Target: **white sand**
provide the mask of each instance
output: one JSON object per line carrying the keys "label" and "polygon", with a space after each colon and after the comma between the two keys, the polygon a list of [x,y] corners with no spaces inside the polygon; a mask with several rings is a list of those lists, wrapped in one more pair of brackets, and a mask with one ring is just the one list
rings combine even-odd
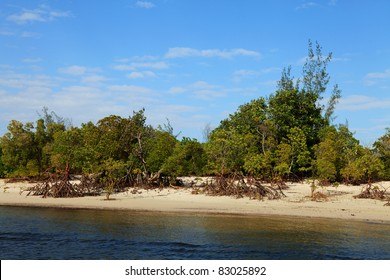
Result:
{"label": "white sand", "polygon": [[[360,192],[363,186],[349,186],[341,185],[337,188],[329,187],[319,190],[326,194],[330,194],[329,199],[321,202],[311,201],[310,194],[310,184],[306,183],[302,184],[294,183],[287,184],[290,188],[284,191],[287,197],[277,200],[251,200],[247,198],[238,199],[231,197],[207,196],[202,194],[196,195],[191,194],[192,188],[185,188],[177,189],[169,188],[161,190],[139,190],[136,195],[129,192],[111,195],[112,200],[104,200],[106,196],[73,198],[43,198],[35,196],[27,196],[27,192],[19,192],[32,184],[26,182],[16,183],[7,183],[0,179],[0,205],[49,207],[95,209],[113,209],[145,211],[192,212],[267,215],[285,215],[294,216],[351,219],[375,221],[380,222],[390,222],[390,206],[384,206],[385,201],[366,199],[356,199],[352,197]],[[390,188],[390,182],[383,182],[376,184],[386,188]]]}

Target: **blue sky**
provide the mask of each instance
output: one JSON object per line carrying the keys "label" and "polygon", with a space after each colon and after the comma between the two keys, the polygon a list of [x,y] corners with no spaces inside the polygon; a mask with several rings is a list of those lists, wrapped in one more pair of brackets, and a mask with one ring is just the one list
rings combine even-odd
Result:
{"label": "blue sky", "polygon": [[390,1],[316,0],[311,1],[251,0],[240,1],[212,0],[118,0],[114,1],[70,0],[2,0],[0,4],[0,134],[4,133],[10,120],[30,121],[38,118],[37,113],[45,106],[62,116],[70,118],[75,126],[88,121],[96,121],[111,114],[127,117],[135,110],[145,108],[148,122],[154,126],[165,123],[167,117],[177,133],[202,140],[202,131],[208,123],[214,128],[240,105],[261,96],[266,97],[274,92],[283,67],[291,65],[295,78],[300,77],[303,63],[307,54],[308,39],[321,43],[324,54],[333,52],[333,60],[330,65],[331,84],[338,83],[342,91],[342,98],[336,109],[335,123],[347,123],[363,145],[370,145],[390,127]]}

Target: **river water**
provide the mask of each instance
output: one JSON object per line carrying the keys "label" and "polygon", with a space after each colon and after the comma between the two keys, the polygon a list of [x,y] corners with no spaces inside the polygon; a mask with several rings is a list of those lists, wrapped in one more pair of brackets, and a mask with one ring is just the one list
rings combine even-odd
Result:
{"label": "river water", "polygon": [[213,259],[323,259],[390,259],[390,224],[328,219],[283,217],[210,215],[121,211],[87,210],[75,210],[48,208],[8,207],[0,206],[0,259],[93,259]]}

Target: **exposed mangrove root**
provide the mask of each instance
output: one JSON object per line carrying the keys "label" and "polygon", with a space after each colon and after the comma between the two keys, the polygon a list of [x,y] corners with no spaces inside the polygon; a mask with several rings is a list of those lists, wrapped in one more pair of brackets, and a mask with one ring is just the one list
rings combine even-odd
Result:
{"label": "exposed mangrove root", "polygon": [[56,198],[63,197],[78,197],[83,196],[83,192],[77,184],[72,184],[69,180],[69,175],[63,175],[51,174],[50,178],[27,189],[28,192],[27,196],[32,195],[46,197],[52,197]]}
{"label": "exposed mangrove root", "polygon": [[320,202],[325,201],[329,200],[328,199],[328,196],[325,194],[321,192],[317,192],[319,191],[312,193],[311,200],[314,201]]}
{"label": "exposed mangrove root", "polygon": [[[153,189],[166,187],[171,185],[172,178],[161,176],[160,173],[149,176],[144,176],[141,174],[133,174],[129,171],[125,176],[118,178],[113,178],[109,176],[104,172],[96,174],[83,174],[79,183],[74,183],[70,182],[70,177],[69,172],[65,171],[64,174],[46,174],[45,179],[32,187],[25,190],[30,195],[46,197],[78,197],[86,195],[91,196],[100,195],[105,192],[107,199],[110,199],[110,195],[114,193],[123,192],[127,191],[131,188],[142,189]],[[175,180],[175,186],[179,186],[182,182]]]}
{"label": "exposed mangrove root", "polygon": [[85,195],[95,196],[101,194],[104,188],[104,185],[97,180],[97,176],[91,175],[83,174],[81,178],[80,182],[78,185],[79,188],[83,193]]}
{"label": "exposed mangrove root", "polygon": [[242,176],[233,175],[228,177],[220,176],[216,177],[211,183],[207,183],[204,187],[195,188],[192,192],[194,194],[205,193],[203,194],[214,196],[232,196],[238,198],[249,197],[250,199],[254,199],[261,200],[265,198],[272,199],[279,199],[285,196],[281,189],[281,185],[276,188],[270,186],[264,185],[258,180],[254,178],[250,178],[246,179]]}
{"label": "exposed mangrove root", "polygon": [[367,199],[373,199],[384,200],[387,198],[386,193],[387,190],[378,186],[373,186],[370,184],[367,185],[367,186],[363,188],[360,194],[354,196],[354,198]]}
{"label": "exposed mangrove root", "polygon": [[[173,178],[163,176],[159,173],[151,176],[145,176],[142,174],[135,174],[129,173],[120,178],[113,178],[108,176],[103,172],[98,174],[88,175],[83,175],[78,184],[70,182],[70,177],[66,171],[64,175],[52,174],[48,175],[45,180],[27,189],[29,195],[33,195],[45,197],[78,197],[86,195],[99,195],[105,193],[108,200],[111,194],[119,192],[128,192],[131,188],[135,189],[130,193],[137,192],[142,189],[148,190],[151,189],[161,189],[165,187],[171,187],[177,189],[184,186],[183,181]],[[288,187],[281,181],[271,185],[263,185],[261,181],[255,178],[247,178],[237,175],[233,175],[228,177],[218,176],[207,182],[198,184],[194,187],[192,193],[197,194],[202,193],[213,196],[232,196],[238,198],[248,197],[251,199],[261,200],[265,198],[272,199],[279,199],[286,196],[282,191]]]}

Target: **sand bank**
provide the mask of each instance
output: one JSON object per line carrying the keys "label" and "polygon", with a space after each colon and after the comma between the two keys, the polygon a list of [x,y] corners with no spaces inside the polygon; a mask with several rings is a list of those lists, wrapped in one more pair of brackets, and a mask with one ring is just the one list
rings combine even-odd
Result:
{"label": "sand bank", "polygon": [[[0,205],[70,208],[91,209],[107,209],[149,211],[184,212],[265,215],[284,215],[306,217],[337,218],[383,222],[390,222],[390,207],[384,206],[385,202],[371,199],[356,199],[352,197],[360,192],[363,186],[351,186],[341,185],[337,188],[329,187],[319,190],[330,196],[327,201],[311,201],[310,196],[311,192],[309,183],[288,183],[289,189],[284,190],[286,197],[279,200],[251,200],[247,198],[238,199],[231,197],[222,197],[208,196],[201,194],[195,195],[191,194],[193,188],[185,188],[177,189],[169,188],[161,190],[139,190],[135,195],[130,192],[119,193],[111,195],[112,200],[106,201],[104,196],[93,196],[77,198],[44,198],[33,196],[27,196],[27,192],[20,192],[33,184],[26,182],[10,183],[0,180]],[[386,188],[390,187],[390,182],[383,182],[376,184]]]}

